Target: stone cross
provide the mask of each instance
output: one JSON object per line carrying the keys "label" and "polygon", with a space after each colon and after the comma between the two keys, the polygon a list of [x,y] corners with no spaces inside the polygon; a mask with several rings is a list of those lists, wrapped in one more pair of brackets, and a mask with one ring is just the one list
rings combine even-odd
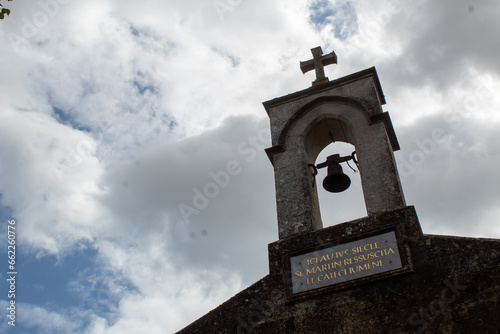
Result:
{"label": "stone cross", "polygon": [[330,81],[326,76],[325,78],[324,66],[332,64],[337,64],[337,57],[334,51],[329,54],[323,55],[323,52],[320,46],[317,47],[310,50],[313,55],[313,59],[306,61],[300,63],[300,68],[304,74],[309,71],[315,69],[316,75],[316,80],[312,82],[312,86]]}

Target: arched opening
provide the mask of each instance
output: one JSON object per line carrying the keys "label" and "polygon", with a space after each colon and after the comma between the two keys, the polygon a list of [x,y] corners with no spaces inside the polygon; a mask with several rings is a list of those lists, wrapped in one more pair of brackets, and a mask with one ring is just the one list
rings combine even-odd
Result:
{"label": "arched opening", "polygon": [[[349,156],[357,149],[356,130],[368,126],[368,122],[364,113],[360,110],[344,103],[333,103],[329,104],[320,104],[310,111],[308,115],[310,118],[304,126],[304,143],[307,154],[308,163],[316,166],[326,161],[328,156],[338,154],[342,157]],[[355,163],[351,160],[348,165],[345,161],[340,164],[344,173],[350,178],[351,184],[348,189],[339,193],[332,193],[325,190],[323,186],[323,181],[327,174],[328,168],[319,168],[315,181],[315,204],[323,227],[331,226],[367,215],[365,199],[359,170]]]}
{"label": "arched opening", "polygon": [[[328,100],[317,99],[297,110],[292,117],[285,117],[276,123],[271,122],[272,129],[279,128],[278,134],[273,133],[273,147],[266,150],[274,166],[279,231],[280,239],[298,233],[317,230],[327,226],[358,218],[363,205],[357,203],[364,202],[368,215],[375,215],[405,205],[396,169],[391,143],[384,120],[373,119],[361,104],[344,99],[333,98]],[[320,208],[318,192],[322,190],[319,183],[314,182],[310,165],[319,162],[318,155],[324,150],[323,160],[327,156],[341,153],[331,149],[323,150],[331,144],[340,142],[349,143],[355,147],[361,181],[359,186],[354,186],[349,193],[336,194],[338,198],[346,200],[337,206],[331,202],[332,194],[325,194]],[[353,147],[348,147],[347,153],[342,155],[350,155]],[[361,188],[362,183],[362,190],[355,193],[354,189]]]}
{"label": "arched opening", "polygon": [[[393,151],[399,148],[388,114],[383,112],[381,105],[385,103],[375,71],[363,72],[363,77],[346,77],[344,81],[329,85],[315,87],[265,102],[264,105],[271,121],[272,146],[266,150],[275,171],[276,203],[280,239],[301,233],[319,230],[325,225],[329,225],[359,217],[363,201],[368,216],[373,216],[406,206],[397,171]],[[354,183],[352,189],[338,195],[338,206],[331,198],[335,195],[323,193],[321,210],[318,191],[323,192],[313,178],[311,164],[315,164],[319,161],[318,156],[324,150],[323,159],[327,156],[341,153],[340,149],[323,150],[331,144],[341,142],[349,143],[355,146],[359,172],[353,179]],[[331,182],[332,190],[336,191],[335,187],[337,183]],[[361,177],[361,183],[357,185],[357,175]],[[348,153],[352,152],[352,147],[348,147]],[[333,168],[335,168],[335,161],[331,161]]]}
{"label": "arched opening", "polygon": [[[352,159],[348,164],[356,170],[356,174],[345,162],[341,164],[344,173],[351,179],[351,184],[348,189],[340,193],[334,193],[328,192],[323,188],[322,183],[327,174],[327,168],[319,169],[316,178],[316,184],[318,195],[319,204],[322,222],[324,227],[330,226],[362,217],[367,215],[359,171]],[[314,164],[317,165],[325,161],[328,156],[336,154],[340,154],[340,156],[349,156],[356,149],[353,145],[343,142],[336,142],[328,145],[320,152]]]}

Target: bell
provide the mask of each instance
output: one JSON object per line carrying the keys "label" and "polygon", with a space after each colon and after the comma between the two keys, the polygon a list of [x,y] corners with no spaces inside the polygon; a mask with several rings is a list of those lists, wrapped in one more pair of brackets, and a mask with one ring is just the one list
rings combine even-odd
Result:
{"label": "bell", "polygon": [[349,188],[351,181],[347,175],[343,173],[342,167],[338,164],[332,164],[328,166],[327,175],[323,182],[323,186],[326,191],[335,193],[342,192]]}

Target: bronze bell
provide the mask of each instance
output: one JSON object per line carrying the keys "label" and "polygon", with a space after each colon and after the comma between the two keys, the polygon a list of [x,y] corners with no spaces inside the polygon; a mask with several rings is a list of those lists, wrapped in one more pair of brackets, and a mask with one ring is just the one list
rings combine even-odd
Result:
{"label": "bronze bell", "polygon": [[343,173],[342,167],[338,164],[331,164],[328,166],[327,175],[323,181],[323,188],[329,192],[336,193],[342,192],[349,188],[351,181],[347,175]]}

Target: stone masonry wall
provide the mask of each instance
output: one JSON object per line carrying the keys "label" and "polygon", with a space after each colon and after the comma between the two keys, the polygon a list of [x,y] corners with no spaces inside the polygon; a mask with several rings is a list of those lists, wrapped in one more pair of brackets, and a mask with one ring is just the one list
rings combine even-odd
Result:
{"label": "stone masonry wall", "polygon": [[[500,240],[430,235],[423,235],[413,207],[407,207],[375,217],[369,217],[281,240],[269,245],[270,274],[177,333],[183,334],[194,333],[313,333],[317,334],[330,333],[464,333],[500,333]],[[296,294],[291,293],[290,280],[291,275],[289,261],[291,255],[367,237],[388,230],[396,231],[399,249],[406,265],[405,270],[380,276],[373,276]]]}

